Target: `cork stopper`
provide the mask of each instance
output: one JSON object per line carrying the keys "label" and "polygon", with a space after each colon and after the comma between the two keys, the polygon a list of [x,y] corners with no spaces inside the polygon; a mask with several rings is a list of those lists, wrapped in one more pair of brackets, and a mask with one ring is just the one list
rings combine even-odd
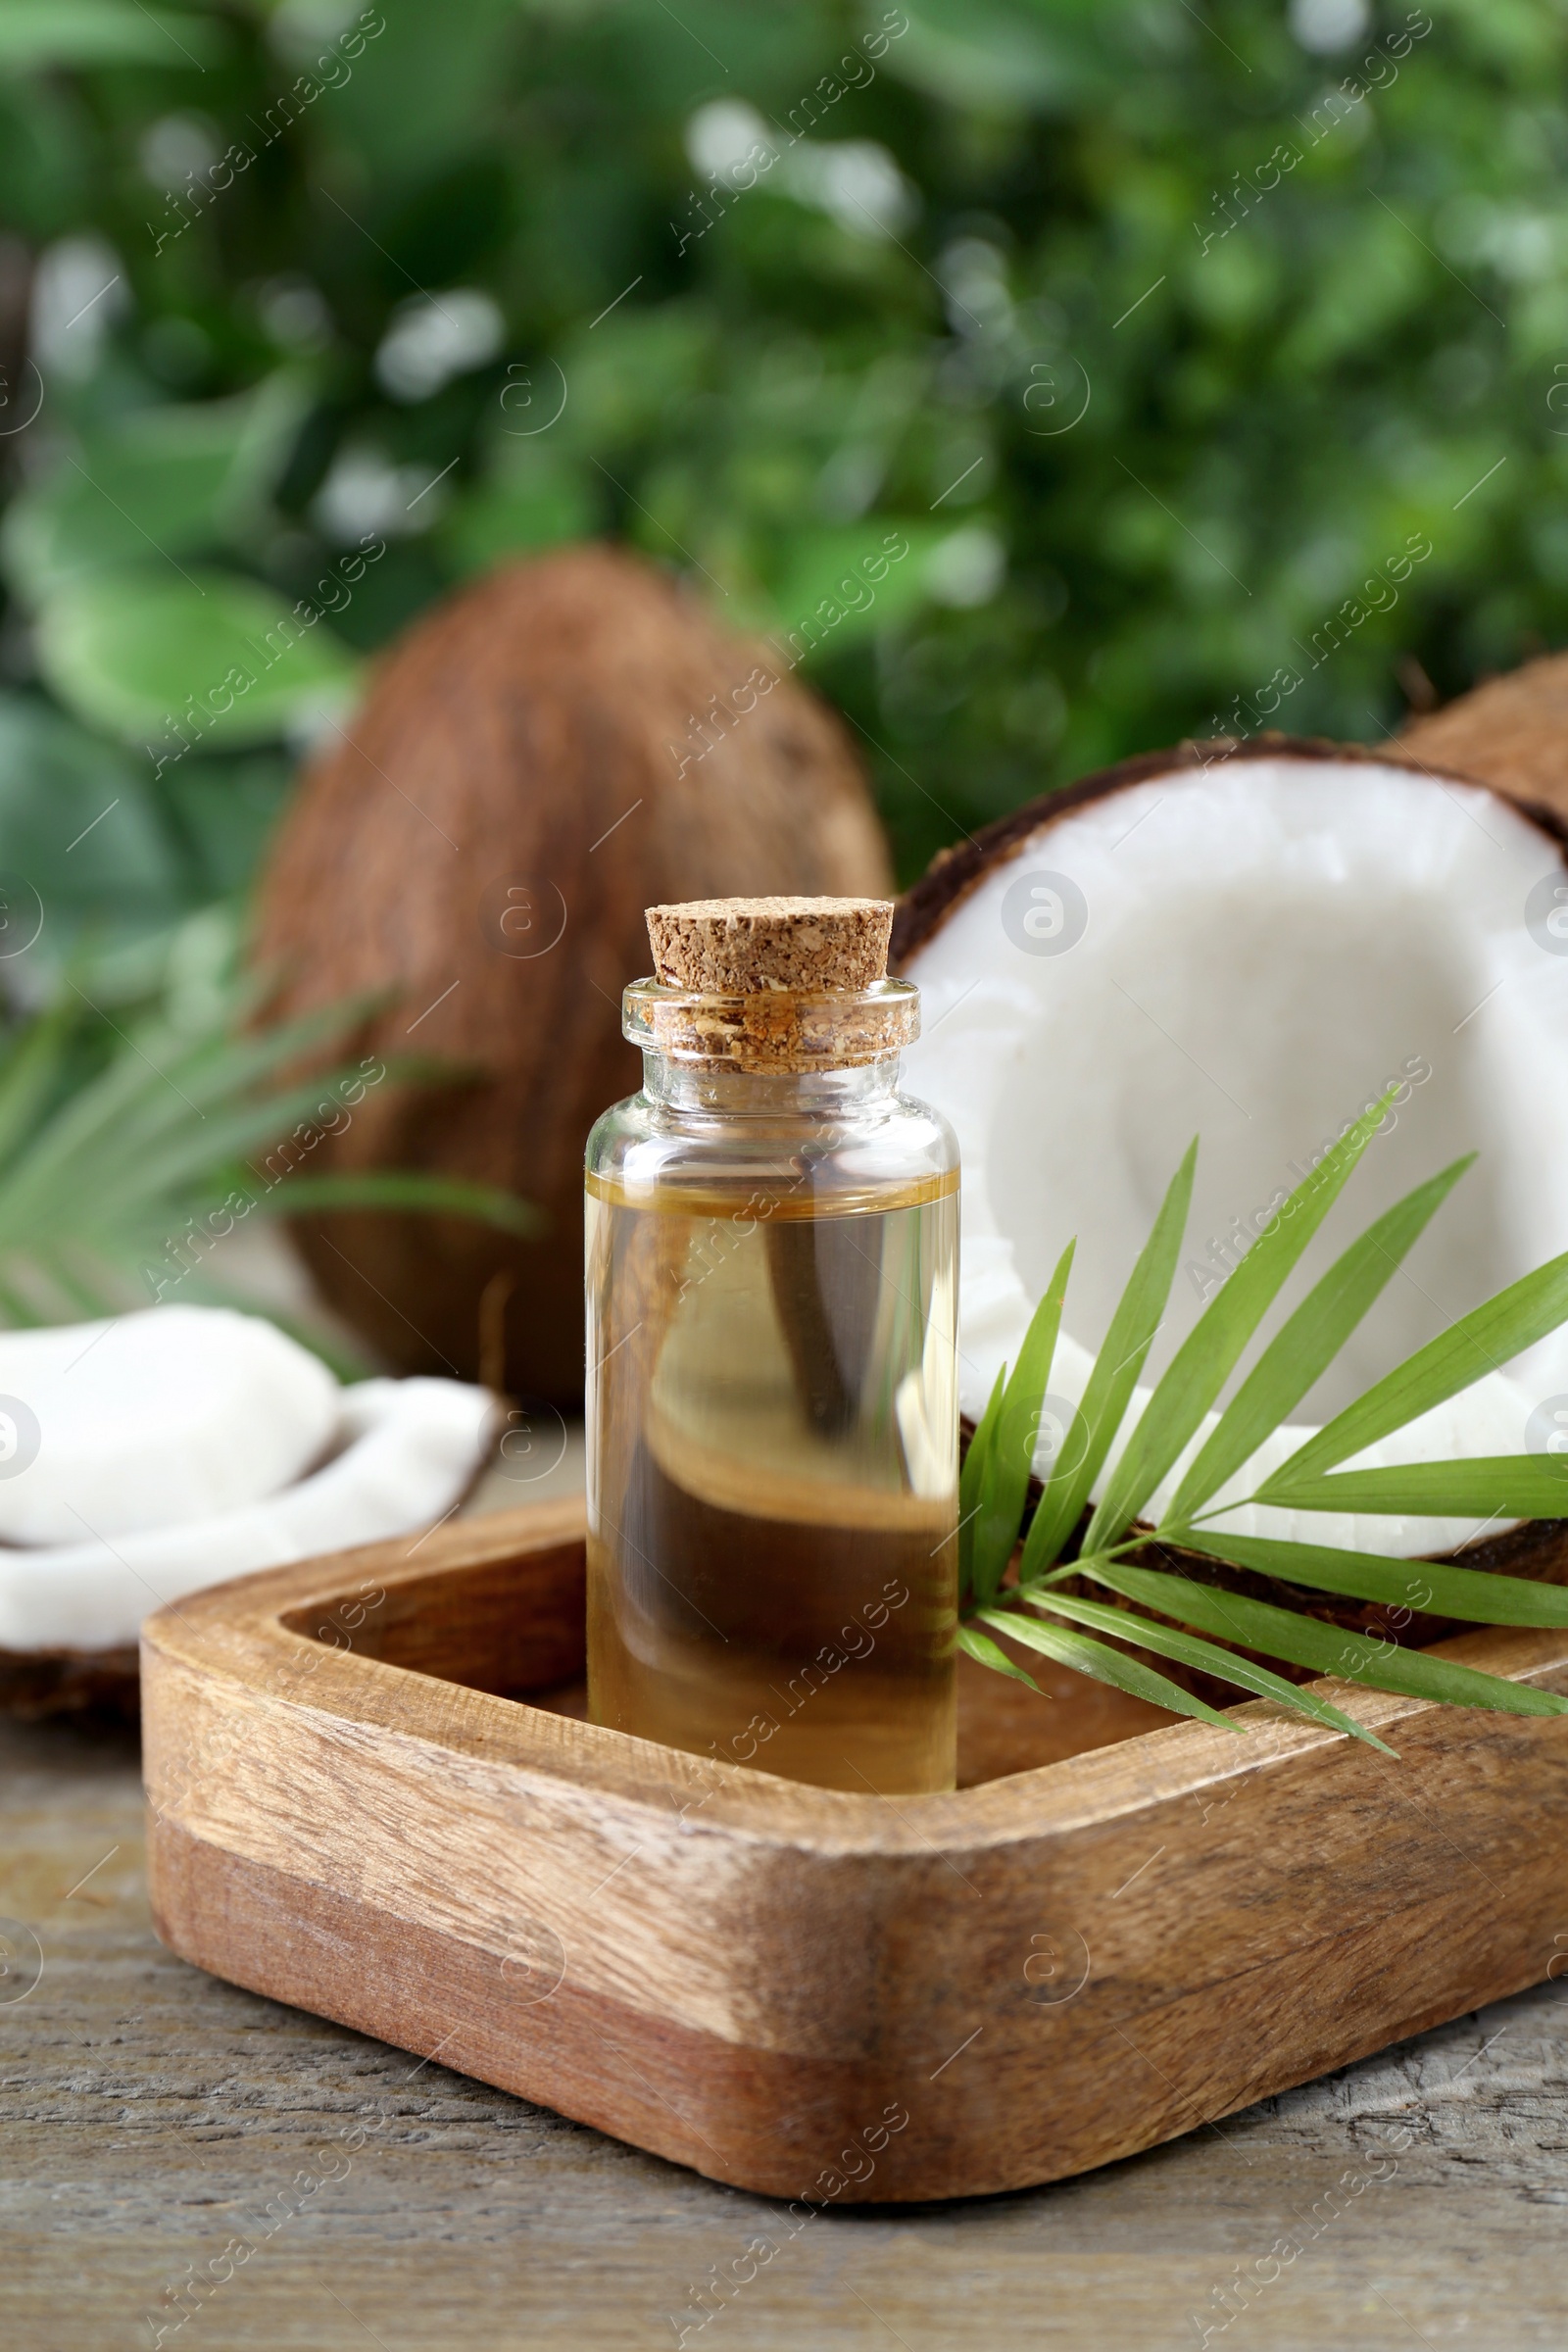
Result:
{"label": "cork stopper", "polygon": [[645,1049],[716,1072],[728,1067],[761,1075],[811,1072],[856,1066],[896,1054],[918,1035],[918,993],[912,984],[885,975],[894,904],[871,899],[771,897],[702,901],[651,907],[646,913],[657,977],[625,990],[623,1028],[627,1038]]}
{"label": "cork stopper", "polygon": [[894,906],[891,901],[849,898],[761,897],[701,901],[650,907],[646,916],[657,977],[662,983],[709,996],[745,996],[763,992],[860,993],[885,978]]}

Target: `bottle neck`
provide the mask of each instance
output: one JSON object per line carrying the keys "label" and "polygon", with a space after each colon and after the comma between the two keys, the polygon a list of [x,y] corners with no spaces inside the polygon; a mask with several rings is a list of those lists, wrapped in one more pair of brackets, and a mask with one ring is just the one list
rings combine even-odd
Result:
{"label": "bottle neck", "polygon": [[884,978],[861,991],[805,991],[762,989],[731,996],[710,996],[649,980],[634,981],[623,993],[623,1034],[644,1053],[647,1096],[662,1104],[715,1116],[832,1117],[893,1100],[901,1053],[919,1033],[918,991],[910,981]]}
{"label": "bottle neck", "polygon": [[726,1119],[749,1116],[774,1119],[828,1120],[873,1110],[895,1101],[901,1060],[897,1054],[850,1068],[761,1074],[710,1062],[680,1059],[644,1050],[644,1092],[651,1100],[672,1110]]}

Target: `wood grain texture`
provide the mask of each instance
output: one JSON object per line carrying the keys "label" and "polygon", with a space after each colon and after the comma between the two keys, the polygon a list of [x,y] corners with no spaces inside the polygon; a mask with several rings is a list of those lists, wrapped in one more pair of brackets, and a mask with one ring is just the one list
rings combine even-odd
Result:
{"label": "wood grain texture", "polygon": [[[1237,1710],[1247,1737],[1188,1723],[939,1797],[860,1798],[707,1764],[495,1693],[561,1684],[580,1648],[581,1510],[567,1502],[242,1581],[150,1619],[142,1655],[154,1909],[167,1941],[201,1966],[460,2067],[712,2176],[771,2195],[883,2202],[1004,2190],[1080,2171],[1144,2148],[1545,1976],[1568,1911],[1568,1857],[1545,1829],[1568,1794],[1568,1731],[1561,1720],[1495,1717],[1326,1686],[1401,1751],[1398,1763],[1258,1703]],[[1568,1639],[1512,1631],[1464,1637],[1450,1654],[1557,1687],[1568,1682]],[[413,1670],[423,1624],[437,1625],[443,1681]]]}
{"label": "wood grain texture", "polygon": [[[1560,2243],[1568,2186],[1568,2003],[1547,1984],[1138,2157],[1057,2185],[976,2203],[824,2212],[794,2235],[787,2208],[703,2180],[472,2080],[202,1974],[155,1942],[140,1874],[141,1789],[128,1738],[76,1724],[0,1725],[0,1910],[33,1925],[44,1950],[44,1976],[27,1998],[0,2006],[0,2335],[52,2352],[112,2352],[164,2342],[191,2352],[662,2352],[686,2327],[689,2352],[1168,2352],[1202,2340],[1249,2352],[1557,2352],[1568,2321]],[[1474,1865],[1454,1859],[1478,1908],[1494,1899]],[[752,2240],[778,2248],[743,2284]]]}

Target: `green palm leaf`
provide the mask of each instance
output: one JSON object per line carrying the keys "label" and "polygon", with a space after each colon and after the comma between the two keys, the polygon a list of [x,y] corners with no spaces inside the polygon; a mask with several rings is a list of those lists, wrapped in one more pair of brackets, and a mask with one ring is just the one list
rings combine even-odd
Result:
{"label": "green palm leaf", "polygon": [[348,1171],[316,1177],[290,1178],[284,1197],[258,1202],[259,1207],[276,1206],[291,1215],[302,1209],[365,1207],[465,1216],[521,1237],[536,1237],[546,1226],[542,1213],[531,1203],[497,1188],[472,1182],[403,1171]]}
{"label": "green palm leaf", "polygon": [[1256,1450],[1259,1445],[1288,1418],[1364,1317],[1456,1182],[1475,1160],[1472,1152],[1411,1192],[1379,1219],[1339,1258],[1290,1317],[1237,1392],[1174,1495],[1167,1516],[1170,1525],[1183,1525]]}
{"label": "green palm leaf", "polygon": [[1039,1687],[1030,1676],[1007,1657],[997,1642],[965,1621],[958,1627],[957,1638],[959,1647],[980,1663],[1007,1677],[1018,1681],[1038,1692]]}
{"label": "green palm leaf", "polygon": [[1258,1500],[1273,1500],[1353,1455],[1468,1388],[1568,1320],[1568,1252],[1529,1274],[1465,1316],[1382,1380],[1298,1450],[1258,1492]]}
{"label": "green palm leaf", "polygon": [[980,1478],[980,1494],[972,1540],[970,1582],[976,1596],[986,1602],[994,1596],[1013,1548],[1028,1487],[1045,1396],[1055,1347],[1075,1246],[1068,1244],[1034,1313],[1015,1367],[1003,1392],[992,1434],[987,1443]]}
{"label": "green palm leaf", "polygon": [[1131,1642],[1219,1678],[1392,1754],[1385,1743],[1332,1704],[1250,1660],[1173,1627],[1049,1589],[1024,1594],[1032,1606],[1049,1610],[1124,1641]]}
{"label": "green palm leaf", "polygon": [[[204,1023],[193,1030],[158,1016],[122,1028],[72,982],[55,1004],[0,1042],[0,1317],[17,1324],[110,1313],[123,1307],[139,1265],[155,1298],[191,1270],[191,1235],[203,1246],[203,1219],[231,1194],[263,1212],[334,1205],[426,1210],[476,1217],[513,1232],[537,1232],[541,1219],[531,1206],[492,1188],[416,1173],[295,1174],[305,1144],[292,1145],[281,1175],[258,1178],[247,1157],[275,1150],[280,1137],[326,1133],[327,1105],[340,1109],[366,1081],[355,1066],[278,1083],[307,1057],[362,1023],[371,1001],[356,1000],[258,1032],[234,1027],[255,1007],[255,988],[235,982],[217,993]],[[77,1065],[83,1053],[96,1053],[99,1066],[83,1079]],[[388,1080],[407,1073],[383,1063]]]}
{"label": "green palm leaf", "polygon": [[[1178,1712],[1214,1718],[1175,1685],[1090,1634],[1145,1647],[1381,1746],[1341,1709],[1219,1643],[1428,1701],[1544,1716],[1568,1710],[1567,1698],[1191,1578],[1140,1566],[1138,1553],[1166,1542],[1304,1590],[1478,1623],[1568,1628],[1568,1589],[1437,1561],[1389,1559],[1343,1548],[1231,1535],[1217,1523],[1247,1502],[1346,1514],[1568,1520],[1568,1471],[1554,1459],[1522,1454],[1343,1471],[1335,1466],[1435,1407],[1568,1320],[1568,1255],[1538,1270],[1457,1322],[1305,1443],[1249,1497],[1200,1513],[1300,1401],[1367,1312],[1468,1165],[1461,1158],[1404,1197],[1336,1259],[1241,1380],[1154,1530],[1135,1533],[1131,1524],[1190,1442],[1386,1113],[1387,1099],[1372,1106],[1297,1190],[1210,1303],[1161,1378],[1096,1506],[1076,1560],[1068,1557],[1081,1513],[1131,1403],[1137,1378],[1167,1303],[1193,1187],[1194,1152],[1179,1168],[1098,1357],[1070,1446],[1062,1447],[1028,1532],[1017,1585],[1000,1584],[1025,1506],[1011,1452],[1023,1453],[1025,1411],[1038,1409],[1059,1327],[1065,1257],[1025,1342],[1028,1371],[1000,1378],[963,1470],[965,1522],[984,1516],[983,1582],[963,1589],[979,1605],[958,1637],[972,1657],[1018,1676],[981,1622],[1085,1674]],[[1170,1624],[1109,1608],[1058,1589],[1069,1576],[1086,1576]],[[1007,1464],[996,1459],[1005,1412]]]}
{"label": "green palm leaf", "polygon": [[1169,1679],[1102,1643],[1032,1617],[996,1610],[979,1611],[982,1621],[1086,1676],[1172,1712],[1188,1715],[1234,1733],[1242,1729],[1233,1719],[1191,1694]]}
{"label": "green palm leaf", "polygon": [[1169,1186],[1149,1240],[1137,1261],[1111,1320],[1085,1391],[1076,1426],[1066,1435],[1031,1525],[1023,1558],[1025,1577],[1052,1561],[1076,1526],[1130,1401],[1151,1346],[1165,1313],[1190,1206],[1198,1148],[1195,1139]]}
{"label": "green palm leaf", "polygon": [[959,1509],[958,1544],[960,1590],[966,1594],[974,1590],[974,1529],[981,1507],[985,1474],[997,1429],[1008,1369],[1004,1363],[997,1376],[988,1404],[967,1448],[960,1473],[958,1501]]}
{"label": "green palm leaf", "polygon": [[1160,1380],[1110,1479],[1085,1538],[1087,1549],[1122,1534],[1173,1465],[1215,1399],[1262,1317],[1314,1236],[1386,1113],[1392,1089],[1342,1138],[1293,1193],[1206,1306]]}
{"label": "green palm leaf", "polygon": [[1568,1465],[1562,1457],[1520,1454],[1396,1465],[1286,1484],[1270,1481],[1255,1498],[1298,1510],[1480,1519],[1554,1519],[1568,1517]]}
{"label": "green palm leaf", "polygon": [[1183,1537],[1185,1548],[1290,1583],[1396,1608],[1405,1608],[1482,1624],[1544,1627],[1568,1626],[1568,1588],[1428,1560],[1404,1560],[1324,1546],[1209,1532]]}
{"label": "green palm leaf", "polygon": [[52,1095],[58,1092],[66,1062],[74,1010],[67,1001],[58,1001],[9,1043],[0,1065],[0,1168],[34,1130]]}
{"label": "green palm leaf", "polygon": [[1409,1696],[1539,1716],[1568,1712],[1568,1699],[1416,1650],[1402,1649],[1302,1614],[1232,1593],[1190,1578],[1115,1564],[1084,1562],[1084,1571],[1128,1598],[1218,1637],[1298,1665]]}

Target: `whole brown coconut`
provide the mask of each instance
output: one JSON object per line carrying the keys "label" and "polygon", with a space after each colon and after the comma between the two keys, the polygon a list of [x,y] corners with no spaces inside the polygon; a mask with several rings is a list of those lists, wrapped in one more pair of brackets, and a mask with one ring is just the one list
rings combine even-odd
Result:
{"label": "whole brown coconut", "polygon": [[1568,653],[1539,659],[1512,672],[1489,679],[1443,709],[1408,722],[1393,749],[1436,768],[1476,778],[1516,800],[1544,806],[1568,821]]}
{"label": "whole brown coconut", "polygon": [[352,1211],[299,1221],[294,1228],[317,1282],[330,1302],[399,1369],[479,1373],[482,1298],[505,1316],[506,1384],[518,1396],[575,1402],[582,1387],[581,1173],[584,1140],[597,1113],[640,1083],[639,1056],[620,1039],[620,990],[650,968],[645,906],[724,895],[890,895],[888,856],[861,770],[842,723],[756,648],[719,627],[664,573],[612,548],[589,545],[502,569],[424,615],[389,653],[353,723],[307,770],[273,851],[262,889],[256,957],[281,980],[280,1016],[366,992],[396,991],[394,1004],[366,1026],[356,1054],[435,1055],[473,1074],[452,1088],[376,1085],[314,1158],[337,1170],[417,1169],[508,1188],[545,1210],[549,1231],[523,1242],[468,1220]]}

